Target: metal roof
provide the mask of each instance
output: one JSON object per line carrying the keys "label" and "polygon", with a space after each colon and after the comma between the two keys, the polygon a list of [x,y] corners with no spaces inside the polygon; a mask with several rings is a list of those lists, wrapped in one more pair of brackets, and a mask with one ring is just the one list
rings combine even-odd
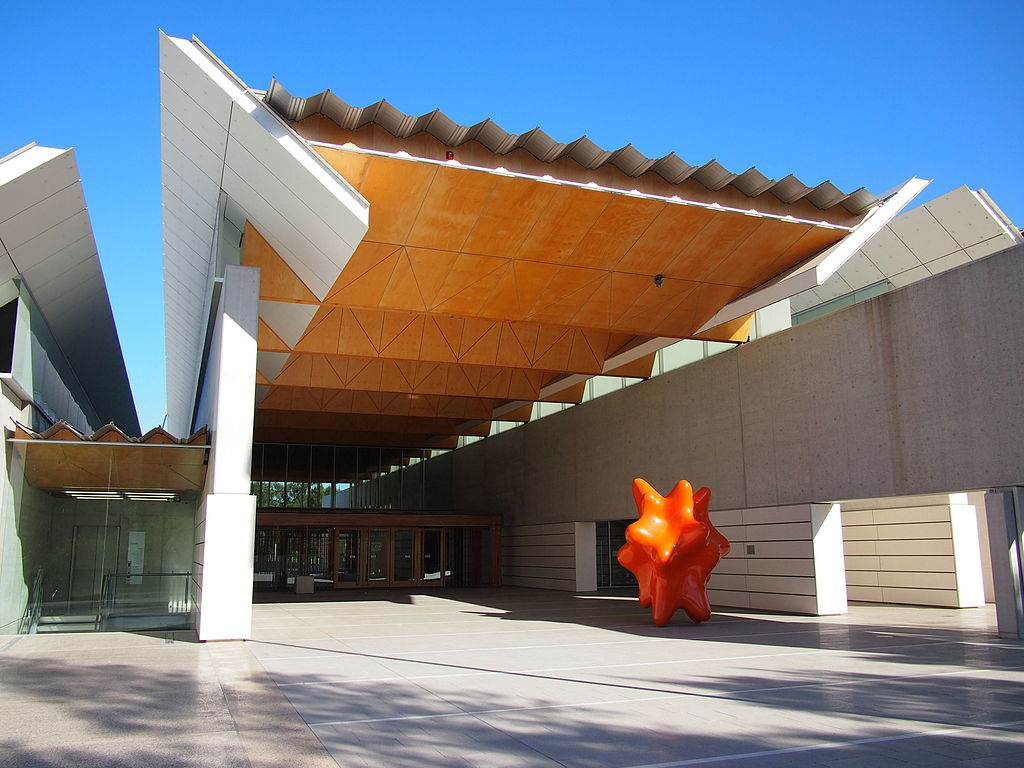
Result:
{"label": "metal roof", "polygon": [[638,177],[648,172],[656,173],[670,183],[679,183],[692,178],[713,192],[730,184],[750,198],[768,192],[786,204],[805,198],[821,210],[840,204],[853,215],[860,215],[879,203],[879,199],[863,188],[847,194],[828,181],[811,188],[791,174],[778,181],[768,178],[755,167],[741,173],[731,172],[714,159],[700,166],[690,165],[674,153],[658,158],[649,158],[630,144],[613,151],[605,150],[585,136],[568,143],[557,142],[539,127],[521,134],[510,134],[489,118],[472,126],[460,125],[438,109],[420,116],[408,115],[384,99],[365,107],[353,107],[329,90],[307,98],[294,97],[274,78],[263,100],[287,120],[299,121],[316,114],[323,114],[346,130],[354,130],[369,124],[379,125],[397,138],[407,138],[425,131],[446,146],[456,147],[468,141],[477,141],[496,154],[503,155],[518,149],[524,149],[543,162],[553,162],[567,156],[591,171],[610,164],[628,176]]}

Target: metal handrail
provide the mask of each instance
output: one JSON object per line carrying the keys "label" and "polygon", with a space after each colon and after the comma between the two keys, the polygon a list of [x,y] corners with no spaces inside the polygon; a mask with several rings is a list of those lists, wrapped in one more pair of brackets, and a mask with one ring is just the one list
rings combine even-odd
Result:
{"label": "metal handrail", "polygon": [[19,634],[34,634],[38,625],[41,614],[42,605],[41,596],[41,591],[44,572],[44,568],[38,568],[33,581],[30,599],[26,606],[25,612],[19,627]]}

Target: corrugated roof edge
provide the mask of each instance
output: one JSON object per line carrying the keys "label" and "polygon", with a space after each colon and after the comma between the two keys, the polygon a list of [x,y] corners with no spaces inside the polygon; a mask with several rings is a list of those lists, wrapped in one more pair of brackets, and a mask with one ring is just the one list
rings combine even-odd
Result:
{"label": "corrugated roof edge", "polygon": [[78,430],[62,419],[42,432],[37,432],[13,419],[15,427],[15,434],[18,439],[47,440],[57,441],[144,444],[203,446],[207,445],[207,429],[205,425],[186,438],[178,438],[159,427],[155,427],[140,437],[131,437],[110,422],[89,435]]}
{"label": "corrugated roof edge", "polygon": [[813,187],[807,186],[792,174],[778,181],[767,178],[755,166],[742,173],[732,173],[714,159],[701,166],[690,166],[673,152],[657,159],[648,157],[630,145],[611,151],[603,149],[585,136],[568,143],[558,143],[538,127],[522,134],[511,134],[489,119],[471,126],[460,125],[438,109],[418,117],[406,114],[385,100],[361,108],[351,106],[329,90],[307,98],[294,97],[274,78],[264,96],[264,101],[286,120],[299,121],[316,114],[322,114],[347,130],[354,130],[371,123],[379,125],[397,138],[407,138],[421,132],[428,133],[446,146],[456,147],[468,141],[477,141],[496,154],[504,154],[523,148],[543,162],[553,162],[567,156],[591,171],[609,163],[628,176],[637,177],[652,170],[670,183],[680,183],[691,177],[713,192],[729,184],[751,198],[768,191],[786,204],[805,198],[822,211],[840,203],[851,214],[860,215],[879,203],[879,199],[862,187],[851,193],[844,193],[828,181]]}

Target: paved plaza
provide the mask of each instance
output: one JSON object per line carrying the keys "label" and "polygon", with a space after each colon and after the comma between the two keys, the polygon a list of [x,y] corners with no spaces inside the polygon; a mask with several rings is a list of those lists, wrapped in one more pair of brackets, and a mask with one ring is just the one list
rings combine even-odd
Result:
{"label": "paved plaza", "polygon": [[7,637],[0,639],[0,766],[379,766],[389,768],[514,767],[619,768],[686,766],[1019,766],[1024,764],[1024,643],[996,638],[993,611],[854,606],[846,617],[811,618],[719,610],[707,624],[693,625],[681,614],[660,630],[627,594],[576,595],[539,590],[504,588],[413,593],[383,592],[334,593],[307,600],[277,596],[256,605],[253,642],[194,644],[186,636],[162,633]]}

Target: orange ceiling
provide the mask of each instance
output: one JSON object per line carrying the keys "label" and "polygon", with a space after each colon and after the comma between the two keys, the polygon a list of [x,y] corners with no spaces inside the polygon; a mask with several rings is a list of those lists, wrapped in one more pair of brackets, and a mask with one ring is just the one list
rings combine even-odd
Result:
{"label": "orange ceiling", "polygon": [[[620,357],[623,352],[656,337],[688,338],[724,305],[841,239],[847,230],[535,179],[342,147],[314,147],[370,204],[370,229],[323,301],[319,301],[252,226],[246,226],[242,263],[261,267],[261,300],[310,306],[311,320],[292,345],[284,341],[269,314],[260,318],[259,350],[285,360],[273,376],[258,374],[266,392],[256,412],[256,439],[419,446],[451,445],[451,435],[486,434],[496,408],[504,419],[528,419],[529,403],[542,399],[577,401],[582,394],[579,374],[650,375],[653,354]],[[750,321],[742,319],[701,338],[744,340]]]}

